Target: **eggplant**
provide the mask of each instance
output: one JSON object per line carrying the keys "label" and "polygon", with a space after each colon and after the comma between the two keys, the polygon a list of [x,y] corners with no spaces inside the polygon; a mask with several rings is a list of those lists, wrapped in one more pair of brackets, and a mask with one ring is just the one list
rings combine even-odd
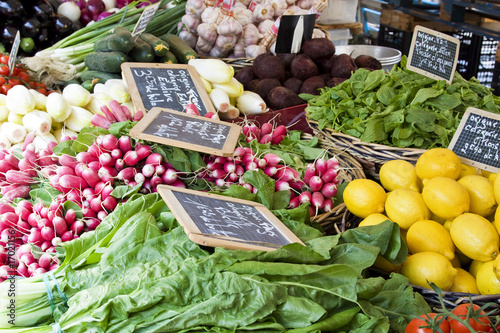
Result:
{"label": "eggplant", "polygon": [[49,47],[51,45],[51,41],[49,28],[45,27],[41,28],[39,33],[34,40],[35,40],[35,44],[37,45],[37,48],[42,49]]}
{"label": "eggplant", "polygon": [[70,34],[74,31],[73,23],[70,19],[65,16],[61,15],[56,15],[52,17],[52,30],[58,35],[62,36],[66,36]]}
{"label": "eggplant", "polygon": [[14,40],[18,30],[14,25],[9,24],[5,25],[1,28],[0,36],[2,43],[12,44]]}
{"label": "eggplant", "polygon": [[36,19],[35,18],[31,18],[24,22],[24,23],[21,27],[21,33],[22,37],[28,37],[33,38],[38,35],[42,26],[40,22]]}
{"label": "eggplant", "polygon": [[18,0],[1,0],[0,3],[0,13],[8,18],[20,17],[21,16],[25,14],[25,10],[23,4]]}
{"label": "eggplant", "polygon": [[57,12],[57,10],[60,4],[61,4],[65,1],[59,0],[44,0],[44,2],[45,2],[53,7],[54,12]]}
{"label": "eggplant", "polygon": [[51,17],[54,15],[54,10],[52,6],[46,2],[44,1],[38,1],[38,2],[34,4],[30,9],[28,6],[27,11],[28,11],[30,16],[32,16],[38,20],[43,26],[49,25]]}

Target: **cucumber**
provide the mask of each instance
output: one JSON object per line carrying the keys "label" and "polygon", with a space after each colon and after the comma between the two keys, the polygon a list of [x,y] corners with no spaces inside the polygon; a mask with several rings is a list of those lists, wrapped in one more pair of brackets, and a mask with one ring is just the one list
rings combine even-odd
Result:
{"label": "cucumber", "polygon": [[164,40],[169,44],[170,50],[176,57],[178,61],[182,63],[187,64],[190,59],[198,58],[198,55],[195,50],[188,45],[183,39],[178,36],[174,34],[167,33],[159,37]]}
{"label": "cucumber", "polygon": [[153,35],[153,34],[148,33],[144,32],[139,36],[152,47],[154,51],[156,56],[163,56],[169,51],[169,47],[168,43],[158,37]]}
{"label": "cucumber", "polygon": [[89,70],[94,70],[109,73],[121,73],[121,64],[129,60],[128,59],[127,55],[121,52],[117,51],[112,51],[110,52],[96,52],[90,53],[84,57],[84,62],[86,66]]}
{"label": "cucumber", "polygon": [[81,71],[80,78],[82,81],[86,81],[91,80],[89,81],[97,80],[97,83],[105,83],[107,80],[112,79],[121,79],[121,76],[119,75],[105,72],[93,70],[86,70],[82,72]]}
{"label": "cucumber", "polygon": [[171,51],[167,51],[165,55],[160,57],[156,57],[158,63],[174,64],[178,63],[178,61],[176,57]]}
{"label": "cucumber", "polygon": [[102,52],[117,51],[122,52],[126,54],[133,48],[134,44],[133,37],[131,33],[128,29],[121,27],[117,27],[113,29],[111,34],[104,37],[98,40],[94,44],[94,52]]}
{"label": "cucumber", "polygon": [[153,62],[155,58],[155,54],[153,49],[154,48],[150,46],[150,44],[146,42],[142,39],[138,37],[136,37],[134,41],[134,46],[128,55],[132,58],[137,62]]}

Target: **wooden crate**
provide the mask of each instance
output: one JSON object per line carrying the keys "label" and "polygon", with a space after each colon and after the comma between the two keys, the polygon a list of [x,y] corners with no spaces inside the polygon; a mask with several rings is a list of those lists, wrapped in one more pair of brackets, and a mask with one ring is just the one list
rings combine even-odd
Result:
{"label": "wooden crate", "polygon": [[392,6],[383,6],[381,13],[380,20],[380,24],[390,26],[400,30],[409,31],[413,31],[416,25],[422,26],[439,31],[450,31],[454,29],[451,26],[447,24],[423,19],[419,17],[404,13],[400,11],[392,9]]}
{"label": "wooden crate", "polygon": [[349,29],[351,34],[352,35],[361,34],[363,31],[363,24],[360,22],[356,22],[352,23],[337,24],[329,25],[323,25],[317,24],[317,28],[318,27],[325,31],[339,29]]}

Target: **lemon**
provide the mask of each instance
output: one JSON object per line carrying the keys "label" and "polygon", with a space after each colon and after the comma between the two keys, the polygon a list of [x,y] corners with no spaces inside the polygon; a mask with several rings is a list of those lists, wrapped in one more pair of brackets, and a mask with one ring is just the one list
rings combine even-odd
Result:
{"label": "lemon", "polygon": [[498,255],[500,239],[499,235],[492,223],[485,218],[479,215],[471,213],[466,213],[455,218],[451,224],[450,233],[452,239],[456,247],[464,254],[468,257],[474,260],[487,261],[493,260]]}
{"label": "lemon", "polygon": [[379,171],[379,175],[380,181],[383,187],[388,191],[392,191],[398,188],[402,187],[406,187],[416,191],[420,193],[421,187],[421,182],[416,173],[414,165],[407,161],[403,160],[391,160],[384,163]]}
{"label": "lemon", "polygon": [[398,188],[387,194],[387,198],[385,204],[386,213],[390,220],[398,224],[401,229],[407,229],[414,223],[420,220],[428,219],[430,215],[430,211],[425,204],[421,194],[408,188]]}
{"label": "lemon", "polygon": [[[500,203],[500,177],[498,177],[498,173],[497,173],[495,178],[493,182],[494,193],[497,203]],[[499,172],[500,174],[500,171]]]}
{"label": "lemon", "polygon": [[386,215],[379,213],[374,213],[369,215],[359,223],[358,227],[364,226],[380,224],[386,220],[390,220]]}
{"label": "lemon", "polygon": [[476,277],[476,283],[480,294],[486,295],[487,294],[496,294],[500,293],[500,281],[495,274],[493,267],[495,261],[491,260],[486,262],[481,266],[477,272]]}
{"label": "lemon", "polygon": [[460,174],[458,178],[459,179],[463,178],[464,176],[471,175],[477,175],[479,174],[479,170],[477,168],[464,164],[461,165],[461,170]]}
{"label": "lemon", "polygon": [[494,221],[493,223],[498,233],[500,234],[500,206],[496,209],[494,217]]}
{"label": "lemon", "polygon": [[497,174],[493,172],[484,170],[481,170],[480,173],[480,175],[491,180],[491,181],[495,181],[493,180],[497,178],[496,177]]}
{"label": "lemon", "polygon": [[472,276],[476,277],[477,273],[477,272],[484,262],[482,261],[476,260],[472,260],[472,261],[469,267],[469,274],[470,272]]}
{"label": "lemon", "polygon": [[451,292],[459,292],[464,293],[479,294],[479,290],[478,290],[475,277],[465,270],[461,268],[457,268],[457,274],[450,289]]}
{"label": "lemon", "polygon": [[425,186],[426,180],[436,177],[447,177],[455,180],[460,176],[461,170],[461,163],[460,159],[453,151],[446,148],[434,148],[426,151],[419,157],[416,163],[415,168],[417,176],[422,180]]}
{"label": "lemon", "polygon": [[451,222],[452,224],[453,220],[446,220],[444,224],[443,225],[445,228],[446,229],[449,231],[451,227]]}
{"label": "lemon", "polygon": [[383,187],[375,181],[367,179],[356,179],[348,183],[343,193],[343,199],[347,209],[357,217],[364,218],[373,213],[382,213],[384,210],[384,206],[387,196]]}
{"label": "lemon", "polygon": [[445,256],[450,261],[455,258],[455,248],[449,232],[445,227],[437,222],[430,220],[420,220],[411,225],[407,232],[406,239],[409,250],[414,254],[420,252],[436,252]]}
{"label": "lemon", "polygon": [[444,255],[434,252],[419,252],[408,257],[406,261],[401,265],[400,273],[409,279],[409,282],[422,287],[430,288],[428,282],[432,282],[441,289],[445,291],[449,289],[453,284],[454,279],[457,274],[457,269],[453,267],[450,261]]}
{"label": "lemon", "polygon": [[390,273],[391,272],[398,272],[402,264],[398,265],[394,265],[381,255],[379,254],[376,259],[373,265],[376,268],[384,272]]}
{"label": "lemon", "polygon": [[494,261],[493,268],[495,274],[498,279],[500,279],[500,256],[497,256]]}
{"label": "lemon", "polygon": [[432,213],[446,220],[452,219],[459,215],[469,211],[470,205],[470,198],[466,189],[455,180],[444,177],[436,177],[429,180],[424,186],[422,191],[422,195],[425,203]]}
{"label": "lemon", "polygon": [[470,212],[486,217],[494,213],[497,206],[495,198],[493,187],[493,183],[488,179],[484,177],[477,175],[468,175],[458,180],[458,183],[462,185],[467,191],[469,195],[470,199]]}

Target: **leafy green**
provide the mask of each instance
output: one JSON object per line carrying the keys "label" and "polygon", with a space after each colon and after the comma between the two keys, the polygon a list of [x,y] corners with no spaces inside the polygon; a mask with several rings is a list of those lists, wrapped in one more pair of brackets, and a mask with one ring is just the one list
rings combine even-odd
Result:
{"label": "leafy green", "polygon": [[359,69],[349,79],[334,87],[322,89],[319,96],[300,94],[309,104],[306,110],[310,119],[317,121],[320,130],[326,128],[359,138],[362,142],[376,143],[395,147],[428,149],[434,147],[447,147],[467,107],[473,107],[500,114],[500,97],[493,95],[491,90],[483,86],[474,78],[468,81],[461,77],[459,73],[455,73],[451,86],[442,80],[438,81],[410,71],[405,68],[406,57],[402,57],[401,67],[395,66],[387,75],[384,70],[371,71]]}

